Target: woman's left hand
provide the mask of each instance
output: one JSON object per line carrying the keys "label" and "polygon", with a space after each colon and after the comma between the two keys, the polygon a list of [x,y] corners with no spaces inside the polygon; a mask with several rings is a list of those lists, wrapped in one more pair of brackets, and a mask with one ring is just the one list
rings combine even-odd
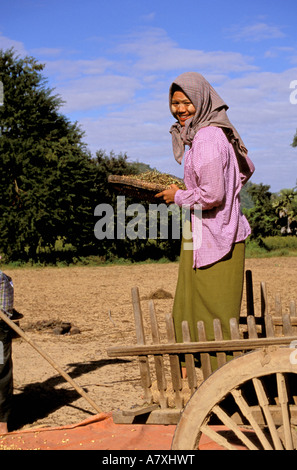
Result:
{"label": "woman's left hand", "polygon": [[175,201],[175,196],[176,192],[180,189],[176,184],[171,184],[169,188],[155,195],[155,197],[159,198],[163,197],[163,198],[166,203],[167,204],[174,203]]}

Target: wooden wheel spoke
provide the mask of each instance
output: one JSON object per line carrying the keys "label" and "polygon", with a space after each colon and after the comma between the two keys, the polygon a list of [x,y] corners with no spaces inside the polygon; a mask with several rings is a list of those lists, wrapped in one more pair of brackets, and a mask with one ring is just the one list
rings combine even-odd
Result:
{"label": "wooden wheel spoke", "polygon": [[226,438],[218,433],[213,429],[208,426],[209,425],[203,424],[200,429],[202,433],[208,437],[213,441],[226,449],[231,450],[237,450],[237,448],[230,443]]}
{"label": "wooden wheel spoke", "polygon": [[225,426],[233,432],[243,444],[245,444],[249,450],[257,450],[257,448],[250,440],[242,431],[237,425],[235,422],[220,406],[216,405],[212,410]]}
{"label": "wooden wheel spoke", "polygon": [[239,408],[241,412],[250,424],[259,440],[265,450],[274,450],[254,417],[250,408],[248,404],[245,399],[244,399],[240,390],[233,390],[231,393]]}
{"label": "wooden wheel spoke", "polygon": [[276,450],[283,450],[283,446],[278,433],[272,416],[269,407],[269,401],[262,383],[260,379],[256,378],[252,379],[254,386],[255,390],[258,400],[258,402],[263,411],[269,431],[273,441]]}
{"label": "wooden wheel spoke", "polygon": [[286,450],[293,450],[293,441],[291,429],[289,410],[289,404],[286,380],[284,374],[280,373],[276,373],[277,381],[278,397],[281,408],[282,420],[283,421],[284,433],[285,446]]}

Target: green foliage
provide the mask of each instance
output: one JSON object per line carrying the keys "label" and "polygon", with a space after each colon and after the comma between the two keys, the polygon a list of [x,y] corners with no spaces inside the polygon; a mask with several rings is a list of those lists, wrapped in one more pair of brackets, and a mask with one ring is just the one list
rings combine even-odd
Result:
{"label": "green foliage", "polygon": [[263,239],[263,243],[265,247],[268,251],[287,249],[293,251],[297,251],[297,237],[293,236],[291,237],[276,236],[272,237],[267,237]]}
{"label": "green foliage", "polygon": [[[59,111],[62,101],[46,87],[46,82],[42,76],[43,65],[37,63],[34,58],[19,59],[12,50],[0,52],[0,78],[4,86],[4,106],[0,106],[0,190],[2,195],[0,205],[0,253],[5,260],[15,263],[21,262],[48,263],[64,262],[69,263],[94,256],[104,261],[120,258],[138,260],[163,258],[165,251],[167,256],[174,257],[172,250],[178,245],[163,241],[122,238],[97,240],[94,235],[94,209],[99,204],[107,204],[114,208],[115,222],[117,217],[117,193],[108,186],[107,182],[109,174],[135,174],[150,169],[148,165],[140,163],[129,163],[126,154],[115,155],[112,151],[108,156],[101,149],[92,158],[83,142],[83,133],[77,124],[70,123]],[[127,206],[135,201],[127,197],[125,202]]]}
{"label": "green foliage", "polygon": [[292,145],[293,147],[297,147],[297,130],[293,139]]}
{"label": "green foliage", "polygon": [[249,189],[252,185],[252,183],[251,182],[247,182],[243,187],[241,190],[240,196],[241,202],[241,208],[244,210],[248,210],[254,207],[254,203],[249,193]]}
{"label": "green foliage", "polygon": [[252,208],[246,211],[245,212],[251,226],[252,232],[251,238],[258,240],[264,237],[277,234],[276,217],[271,198],[272,194],[269,192],[270,186],[261,184],[257,185],[258,184],[251,184],[247,190],[254,204]]}
{"label": "green foliage", "polygon": [[277,222],[281,234],[286,235],[297,235],[297,194],[296,187],[292,189],[282,189],[277,196],[273,199],[273,206],[278,219]]}
{"label": "green foliage", "polygon": [[[148,239],[149,215],[149,205],[147,201],[136,200],[129,196],[125,196],[125,204],[124,208],[125,216],[125,225],[122,229],[126,232],[126,227],[134,218],[139,216],[141,225],[146,231],[145,238],[136,237],[134,240],[126,236],[123,238],[106,238],[102,240],[97,240],[95,250],[96,254],[106,261],[113,261],[119,258],[136,261],[145,261],[146,259],[157,260],[165,256],[167,259],[174,260],[179,256],[180,246],[180,239],[172,239],[170,235],[172,234],[172,220],[169,216],[168,223],[168,239],[157,238],[152,240]],[[151,170],[150,166],[140,163],[129,163],[125,154],[116,155],[112,152],[108,155],[101,150],[96,152],[96,156],[95,163],[97,171],[95,184],[96,188],[96,196],[93,201],[94,207],[100,204],[109,204],[113,209],[114,216],[112,223],[116,235],[120,219],[118,212],[118,204],[117,200],[119,193],[107,184],[108,176],[112,174],[120,175],[129,174],[129,175],[142,173],[146,170]],[[127,208],[133,204],[140,205],[143,209],[144,215],[135,213],[131,215],[127,215]],[[160,234],[160,226],[158,223],[158,234]],[[94,234],[92,229],[93,240],[95,240]],[[97,220],[93,218],[93,224]]]}
{"label": "green foliage", "polygon": [[82,141],[83,134],[77,125],[71,123],[58,111],[61,104],[60,98],[52,95],[50,90],[45,87],[45,81],[41,74],[43,67],[32,58],[20,59],[11,50],[4,52],[0,50],[0,79],[4,85],[4,106],[0,107],[0,151],[1,165],[0,186],[1,196],[0,209],[1,213],[0,224],[0,249],[10,260],[23,259],[31,259],[36,261],[39,252],[53,251],[58,237],[82,250],[89,244],[90,216],[92,210],[91,199],[94,189],[93,183],[96,169]]}
{"label": "green foliage", "polygon": [[246,243],[246,258],[260,258],[288,256],[297,256],[297,236],[271,236],[269,237],[265,237],[259,241],[256,240],[249,237]]}
{"label": "green foliage", "polygon": [[250,185],[247,190],[253,200],[254,206],[250,209],[246,209],[243,211],[247,217],[252,228],[251,240],[255,240],[262,244],[265,237],[272,237],[276,240],[275,236],[282,235],[285,237],[297,235],[297,195],[296,188],[290,189],[283,189],[277,194],[273,194],[269,191],[270,187],[261,183],[260,185],[254,184]]}

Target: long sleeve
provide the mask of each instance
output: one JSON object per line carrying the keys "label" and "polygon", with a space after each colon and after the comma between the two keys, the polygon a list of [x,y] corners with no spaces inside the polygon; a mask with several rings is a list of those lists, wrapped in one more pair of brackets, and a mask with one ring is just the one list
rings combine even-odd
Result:
{"label": "long sleeve", "polygon": [[191,189],[183,190],[179,190],[176,194],[175,201],[178,206],[189,206],[193,208],[195,204],[199,204],[203,210],[209,210],[221,205],[225,197],[225,181],[223,163],[219,147],[215,142],[204,140],[199,140],[193,143],[192,152],[192,165],[193,176],[196,180],[197,186]]}

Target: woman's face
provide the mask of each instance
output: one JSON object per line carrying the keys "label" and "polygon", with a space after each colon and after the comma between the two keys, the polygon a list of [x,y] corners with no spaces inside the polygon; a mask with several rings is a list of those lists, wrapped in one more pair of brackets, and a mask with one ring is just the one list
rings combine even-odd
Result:
{"label": "woman's face", "polygon": [[171,110],[174,115],[178,120],[181,126],[185,125],[186,120],[194,116],[196,111],[195,107],[194,106],[187,96],[181,91],[175,91],[172,97],[171,104]]}

